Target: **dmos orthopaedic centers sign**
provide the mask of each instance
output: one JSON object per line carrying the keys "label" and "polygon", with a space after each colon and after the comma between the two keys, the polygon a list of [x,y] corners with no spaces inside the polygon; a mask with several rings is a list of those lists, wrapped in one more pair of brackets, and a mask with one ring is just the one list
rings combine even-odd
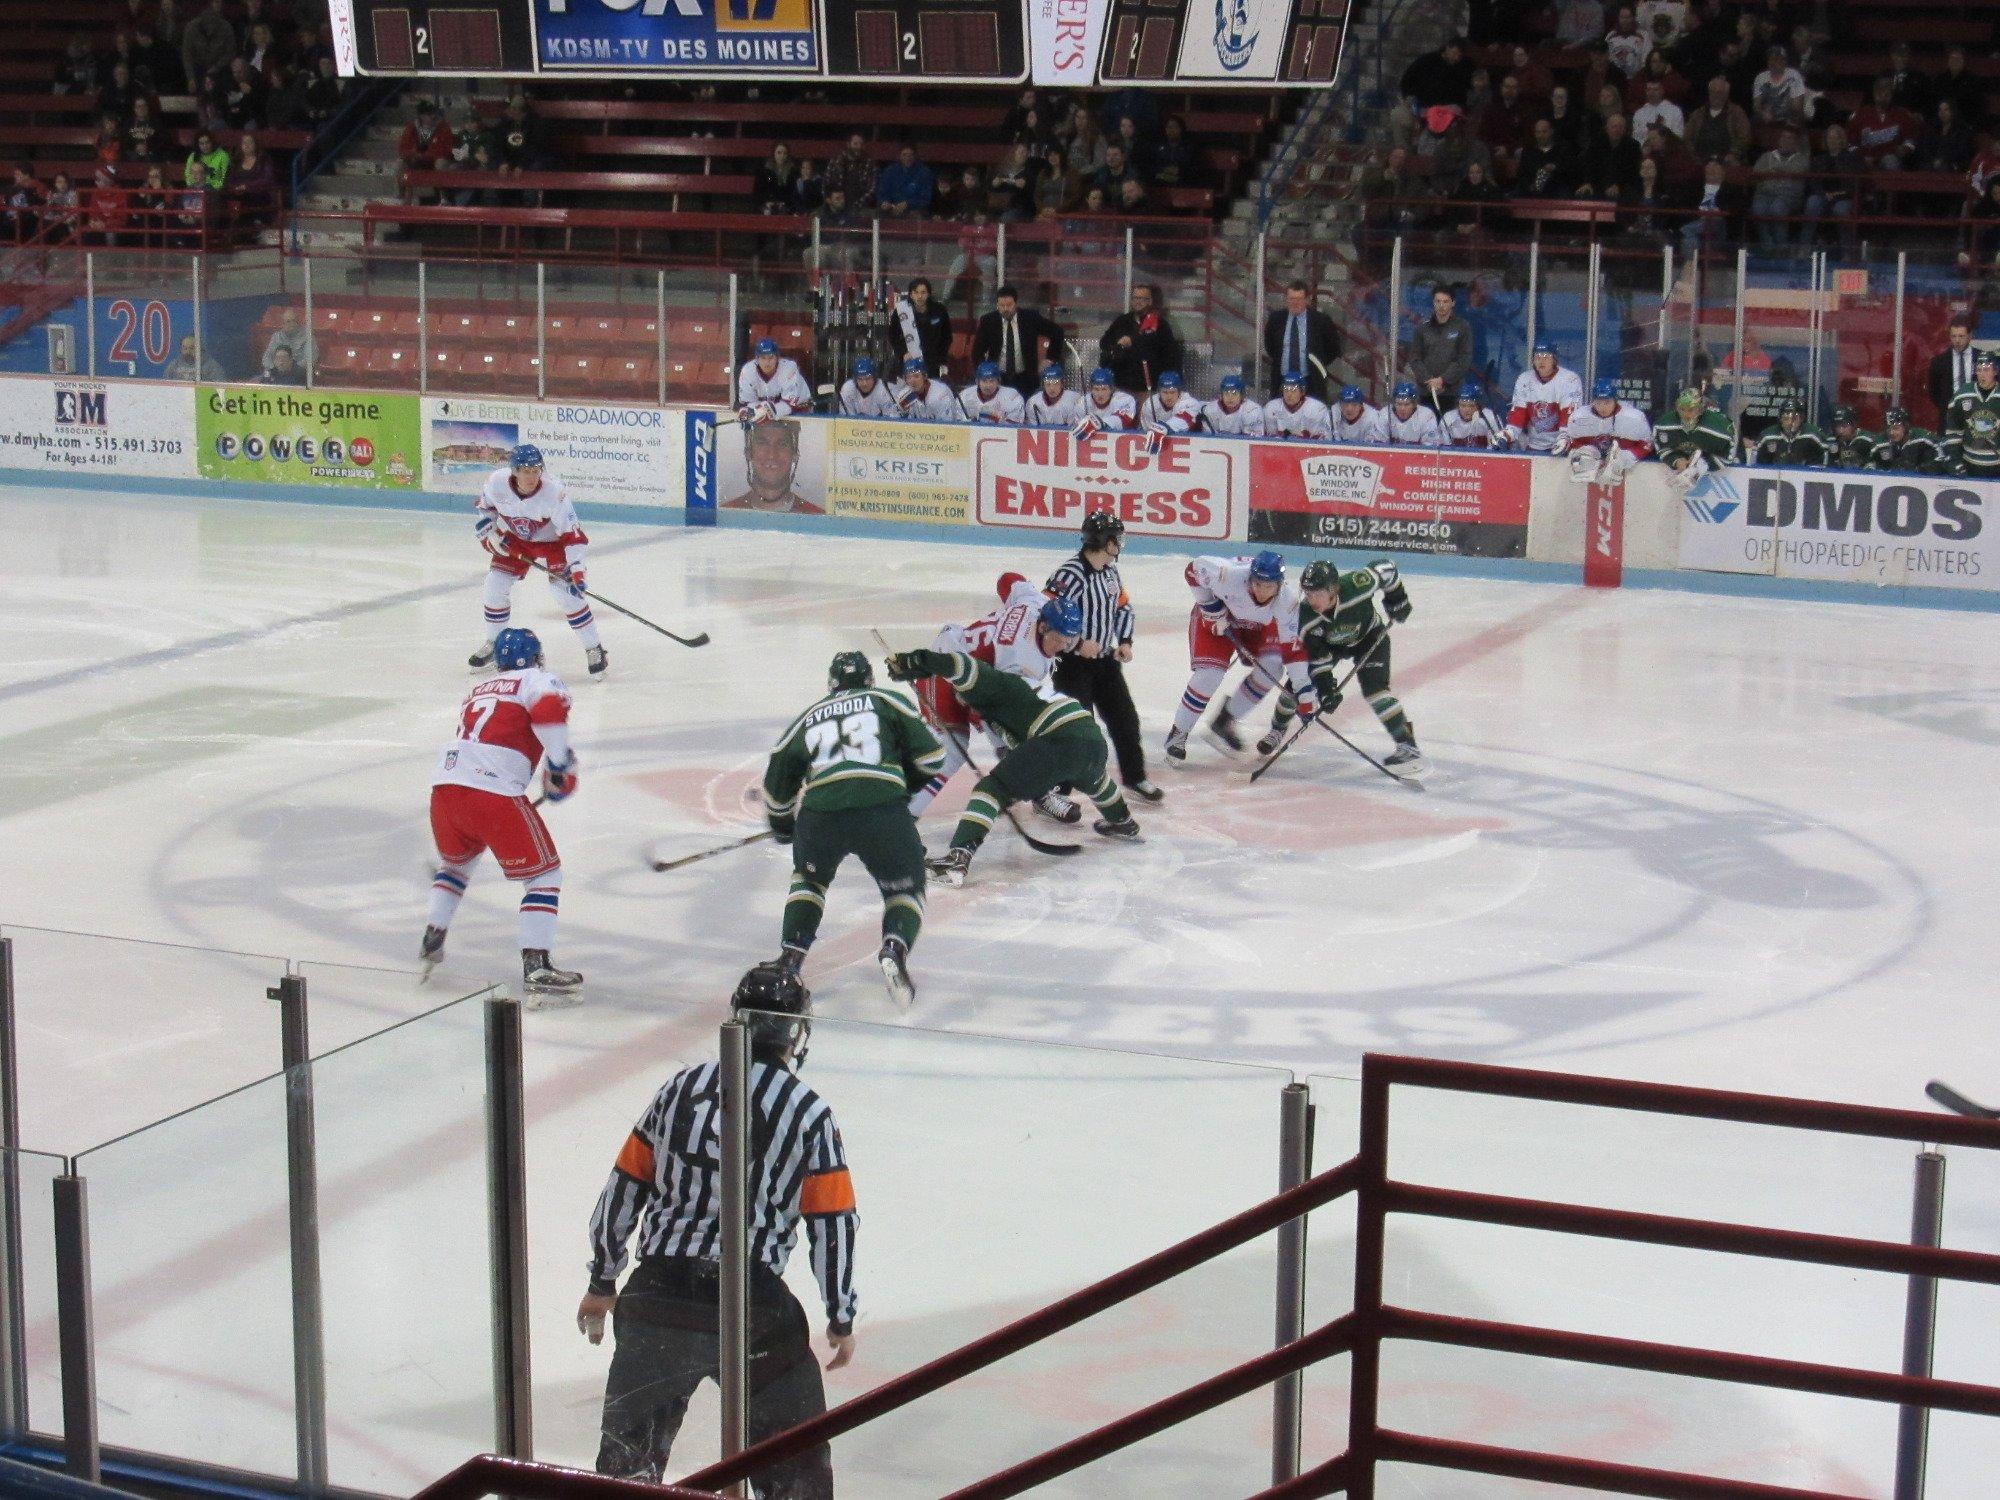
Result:
{"label": "dmos orthopaedic centers sign", "polygon": [[1136,534],[1222,540],[1235,534],[1236,497],[1247,482],[1251,448],[1245,443],[1166,435],[1150,453],[1146,434],[1137,432],[1099,433],[1080,438],[1056,428],[971,429],[977,518],[980,524],[1073,531],[1092,510],[1113,512]]}
{"label": "dmos orthopaedic centers sign", "polygon": [[1744,467],[1709,474],[1683,498],[1679,560],[1685,568],[1807,579],[1989,590],[2000,575],[2000,559],[1988,559],[1987,511],[2000,499],[2000,483],[1947,477]]}
{"label": "dmos orthopaedic centers sign", "polygon": [[421,485],[423,448],[421,408],[415,395],[341,393],[285,388],[196,386],[195,427],[199,473],[205,478],[270,483],[414,489]]}

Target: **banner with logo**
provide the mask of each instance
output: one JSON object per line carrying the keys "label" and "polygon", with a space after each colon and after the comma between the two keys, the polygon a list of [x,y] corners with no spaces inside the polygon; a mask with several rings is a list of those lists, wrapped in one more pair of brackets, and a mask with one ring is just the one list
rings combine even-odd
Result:
{"label": "banner with logo", "polygon": [[1498,557],[1525,557],[1534,459],[1470,450],[1339,448],[1300,442],[1267,441],[1253,444],[1248,532],[1251,541]]}
{"label": "banner with logo", "polygon": [[1248,83],[1271,83],[1277,79],[1291,18],[1292,0],[1212,0],[1205,5],[1189,0],[1177,70],[1179,78]]}
{"label": "banner with logo", "polygon": [[195,427],[201,477],[242,482],[409,489],[421,488],[423,456],[421,406],[416,395],[315,391],[287,388],[197,385]]}
{"label": "banner with logo", "polygon": [[197,475],[193,390],[187,386],[145,381],[100,381],[39,377],[0,377],[0,468],[46,472],[115,474],[121,477],[193,478]]}
{"label": "banner with logo", "polygon": [[1118,515],[1133,534],[1222,541],[1243,534],[1238,516],[1249,481],[1253,445],[1241,440],[1171,436],[1163,438],[1156,453],[1147,452],[1147,435],[1137,432],[1100,433],[1079,439],[1060,429],[974,427],[970,429],[976,514],[979,524],[1074,532],[1086,513],[1104,509]]}
{"label": "banner with logo", "polygon": [[568,70],[637,71],[653,74],[683,72],[816,73],[821,67],[812,0],[675,0],[669,4],[634,4],[627,0],[534,0],[537,64],[543,68]]}
{"label": "banner with logo", "polygon": [[1988,541],[1986,509],[2000,503],[2000,483],[1902,474],[1746,467],[1727,468],[1707,475],[1682,499],[1680,562],[1684,568],[1834,581],[1988,590],[2000,587],[2000,553]]}
{"label": "banner with logo", "polygon": [[426,488],[440,493],[476,492],[493,469],[504,466],[516,444],[531,444],[541,449],[548,470],[561,477],[573,501],[604,505],[668,507],[683,504],[685,420],[681,412],[649,407],[566,401],[520,402],[453,397],[425,399],[422,404],[425,434]]}
{"label": "banner with logo", "polygon": [[971,466],[968,450],[973,428],[956,424],[890,420],[868,421],[791,418],[749,425],[733,422],[716,424],[718,511],[779,513],[907,522],[962,524],[970,519]]}
{"label": "banner with logo", "polygon": [[1037,86],[1056,88],[1088,88],[1095,82],[1101,41],[1111,0],[1029,0],[1030,81]]}

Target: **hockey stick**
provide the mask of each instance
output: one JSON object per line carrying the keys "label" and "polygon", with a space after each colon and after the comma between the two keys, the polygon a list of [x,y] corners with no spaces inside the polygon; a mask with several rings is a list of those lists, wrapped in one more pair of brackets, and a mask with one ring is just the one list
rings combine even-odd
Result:
{"label": "hockey stick", "polygon": [[[1400,776],[1337,730],[1321,715],[1315,714],[1313,721],[1387,778],[1400,785],[1406,785],[1420,792],[1425,789],[1416,778]],[[1245,649],[1233,634],[1230,640],[1239,658],[1254,678],[1263,682],[1267,691],[1274,686],[1285,692],[1283,684],[1273,682]]]}
{"label": "hockey stick", "polygon": [[[1011,804],[1003,804],[1000,810],[1017,833],[1029,846],[1038,852],[1059,857],[1081,853],[1082,846],[1078,844],[1058,844],[1042,840],[1029,833],[1015,814]],[[928,714],[924,714],[925,721],[935,731],[943,735],[952,745],[966,765],[982,778],[986,773],[971,756],[968,743],[962,739],[949,727],[931,720]],[[878,630],[871,630],[871,634],[885,654],[894,654]],[[919,708],[922,712],[922,701],[919,695]]]}
{"label": "hockey stick", "polygon": [[693,854],[665,861],[654,856],[648,861],[653,872],[665,872],[729,852],[749,844],[774,837],[773,830],[766,828],[733,841]]}
{"label": "hockey stick", "polygon": [[1933,1101],[1958,1114],[1977,1119],[2000,1120],[2000,1110],[1978,1104],[1940,1081],[1934,1080],[1927,1085],[1925,1092]]}
{"label": "hockey stick", "polygon": [[[572,591],[590,599],[640,624],[689,648],[700,648],[710,643],[710,636],[705,632],[692,637],[682,636],[595,592],[568,584]],[[552,578],[559,578],[546,564],[535,558],[527,557],[528,564]]]}
{"label": "hockey stick", "polygon": [[1249,780],[1253,783],[1264,775],[1286,751],[1293,747],[1303,737],[1306,727],[1305,723],[1299,723],[1284,741],[1259,765],[1250,772]]}
{"label": "hockey stick", "polygon": [[[1250,774],[1249,780],[1253,782],[1258,779],[1288,750],[1302,737],[1305,731],[1305,726],[1302,722],[1295,731],[1255,769]],[[1385,629],[1383,634],[1369,650],[1356,660],[1346,677],[1336,684],[1334,691],[1336,695],[1344,695],[1346,688],[1353,682],[1359,671],[1389,637]]]}

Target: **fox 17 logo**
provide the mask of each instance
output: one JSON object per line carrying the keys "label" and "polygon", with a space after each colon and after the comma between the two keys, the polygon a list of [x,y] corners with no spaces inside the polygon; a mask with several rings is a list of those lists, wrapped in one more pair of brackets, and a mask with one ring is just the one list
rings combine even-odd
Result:
{"label": "fox 17 logo", "polygon": [[55,421],[60,426],[107,427],[106,392],[58,387],[55,391]]}

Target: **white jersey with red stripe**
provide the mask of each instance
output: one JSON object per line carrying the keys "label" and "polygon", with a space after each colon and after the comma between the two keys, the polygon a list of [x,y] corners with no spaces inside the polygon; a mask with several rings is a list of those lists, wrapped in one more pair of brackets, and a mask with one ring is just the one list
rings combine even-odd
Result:
{"label": "white jersey with red stripe", "polygon": [[1447,446],[1464,449],[1506,448],[1511,442],[1511,430],[1498,420],[1491,411],[1482,405],[1476,408],[1471,416],[1462,415],[1460,408],[1456,406],[1445,414],[1440,425]]}
{"label": "white jersey with red stripe", "polygon": [[1390,442],[1388,416],[1384,409],[1372,406],[1363,401],[1354,419],[1350,421],[1345,412],[1346,403],[1337,403],[1331,411],[1329,436],[1335,442],[1361,444],[1382,444]]}
{"label": "white jersey with red stripe", "polygon": [[1287,405],[1282,397],[1267,402],[1264,408],[1264,426],[1267,436],[1324,440],[1332,437],[1332,422],[1327,404],[1314,397],[1304,396],[1296,406]]}
{"label": "white jersey with red stripe", "polygon": [[1052,401],[1046,394],[1045,389],[1039,389],[1027,399],[1025,420],[1028,426],[1072,428],[1085,416],[1086,406],[1084,395],[1065,389]]}
{"label": "white jersey with red stripe", "polygon": [[572,698],[559,678],[539,666],[498,673],[474,686],[461,708],[457,738],[442,749],[432,783],[460,785],[509,797],[524,796],[544,751],[560,762],[570,760],[567,727]]}
{"label": "white jersey with red stripe", "polygon": [[1009,573],[1000,578],[999,590],[1002,601],[998,609],[964,626],[946,626],[932,645],[934,650],[964,653],[1029,682],[1043,698],[1052,699],[1056,696],[1051,673],[1056,660],[1043,652],[1037,627],[1038,616],[1049,595],[1021,575]]}
{"label": "white jersey with red stripe", "polygon": [[913,384],[906,381],[895,388],[892,395],[906,419],[952,422],[962,422],[966,417],[956,394],[944,381],[926,377],[924,389],[920,393]]}
{"label": "white jersey with red stripe", "polygon": [[811,410],[813,394],[796,362],[780,356],[773,372],[766,377],[753,357],[740,368],[737,380],[738,406],[768,406],[773,417],[784,417]]}
{"label": "white jersey with red stripe", "polygon": [[1582,406],[1570,415],[1563,429],[1563,436],[1570,448],[1593,447],[1603,456],[1614,445],[1626,452],[1633,460],[1642,460],[1652,455],[1652,427],[1645,415],[1635,407],[1619,402],[1611,416],[1601,416],[1592,405]]}
{"label": "white jersey with red stripe", "polygon": [[1149,396],[1139,410],[1139,426],[1147,431],[1161,431],[1177,435],[1195,431],[1203,417],[1201,404],[1183,391],[1172,403],[1165,402],[1158,393]]}
{"label": "white jersey with red stripe", "polygon": [[1211,622],[1223,622],[1233,631],[1259,634],[1272,629],[1277,645],[1287,661],[1305,659],[1298,632],[1299,596],[1291,581],[1282,582],[1269,603],[1259,603],[1251,594],[1250,559],[1205,556],[1195,559],[1186,566],[1185,577],[1195,596],[1195,607]]}
{"label": "white jersey with red stripe", "polygon": [[1106,400],[1100,401],[1094,388],[1085,398],[1083,405],[1083,419],[1091,421],[1102,430],[1134,430],[1138,425],[1137,403],[1129,393],[1113,389]]}
{"label": "white jersey with red stripe", "polygon": [[1382,413],[1389,442],[1400,445],[1442,447],[1442,433],[1435,410],[1423,404],[1415,405],[1408,417],[1399,416],[1393,404]]}
{"label": "white jersey with red stripe", "polygon": [[1521,373],[1515,385],[1507,423],[1517,431],[1517,441],[1531,452],[1549,453],[1556,450],[1564,426],[1571,414],[1584,405],[1581,378],[1573,371],[1558,366],[1551,378],[1545,381],[1531,368]]}
{"label": "white jersey with red stripe", "polygon": [[1201,409],[1201,423],[1208,432],[1224,435],[1263,436],[1267,432],[1263,406],[1246,399],[1241,399],[1232,411],[1217,398],[1205,403]]}
{"label": "white jersey with red stripe", "polygon": [[499,529],[515,540],[549,546],[562,545],[567,563],[576,564],[583,562],[588,541],[561,479],[545,472],[537,489],[531,495],[521,495],[509,467],[494,470],[489,476],[476,503],[477,510],[493,517]]}
{"label": "white jersey with red stripe", "polygon": [[959,392],[959,404],[966,418],[975,423],[1006,425],[1020,425],[1025,421],[1026,405],[1020,394],[1004,384],[998,385],[991,396],[983,395],[976,382]]}

